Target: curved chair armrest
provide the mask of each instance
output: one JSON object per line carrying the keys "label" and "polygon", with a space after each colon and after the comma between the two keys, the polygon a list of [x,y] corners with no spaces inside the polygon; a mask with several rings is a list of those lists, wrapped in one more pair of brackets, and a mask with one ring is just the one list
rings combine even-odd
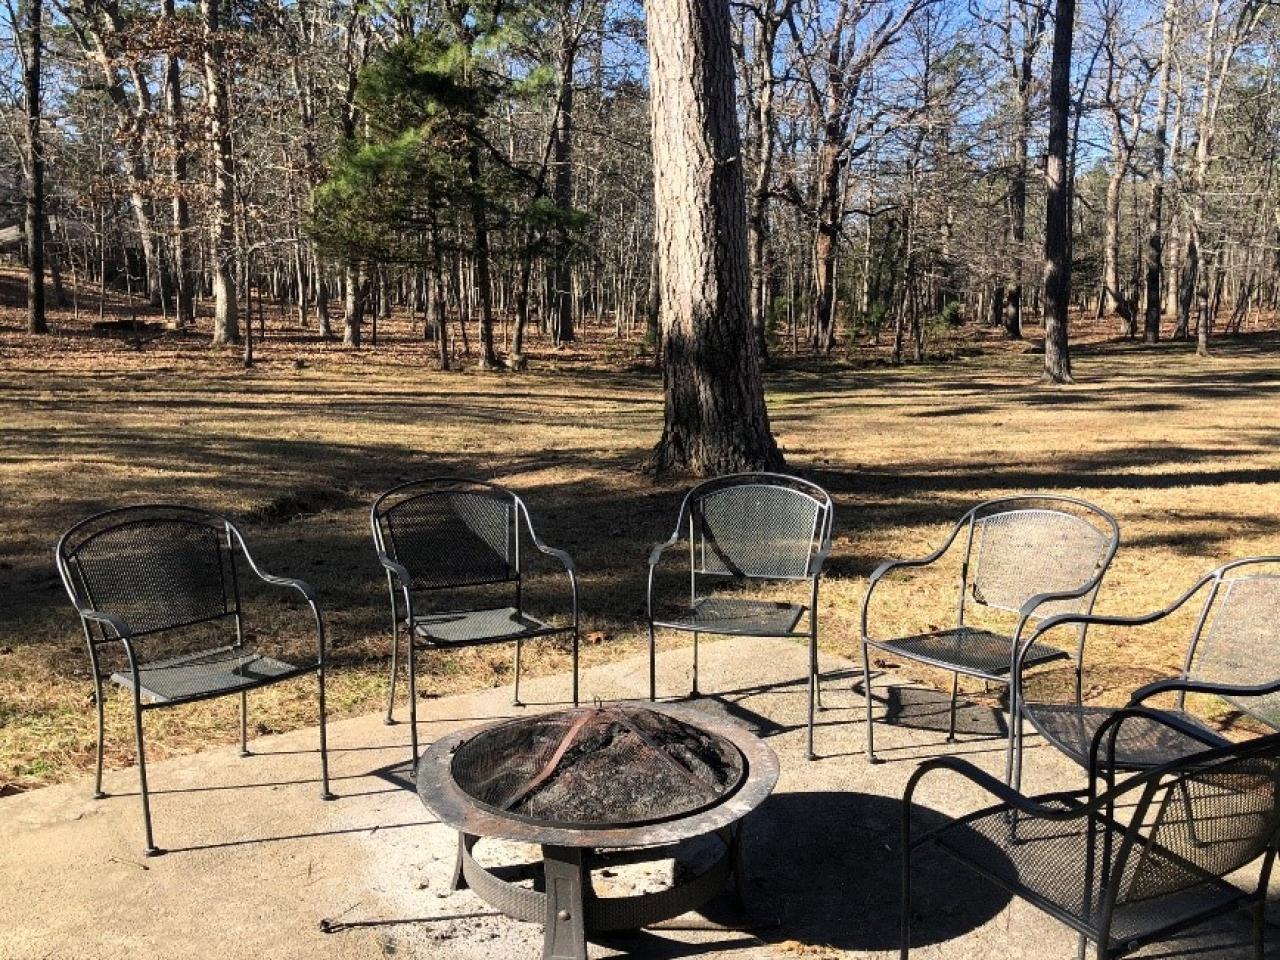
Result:
{"label": "curved chair armrest", "polygon": [[281,577],[265,573],[255,567],[254,571],[263,582],[275,586],[296,590],[311,604],[318,605],[318,596],[312,587],[304,581],[294,578]]}
{"label": "curved chair armrest", "polygon": [[1166,607],[1137,616],[1103,615],[1088,613],[1067,613],[1055,615],[1042,620],[1024,640],[1022,633],[1034,609],[1044,603],[1054,599],[1068,599],[1088,593],[1089,587],[1078,593],[1060,594],[1047,593],[1034,596],[1023,605],[1014,636],[1014,647],[1010,676],[1011,684],[1020,684],[1020,676],[1026,652],[1041,637],[1064,625],[1137,627],[1154,623],[1174,613],[1215,577],[1213,573],[1202,578]]}
{"label": "curved chair armrest", "polygon": [[894,570],[900,569],[924,567],[932,564],[942,557],[954,542],[960,531],[968,521],[966,519],[955,525],[950,533],[939,547],[927,556],[911,559],[895,559],[886,561],[877,566],[870,576],[862,602],[860,623],[862,637],[865,641],[869,637],[867,627],[871,598],[880,581]]}
{"label": "curved chair armrest", "polygon": [[652,545],[647,563],[650,568],[654,567],[659,561],[663,553],[669,548],[677,543],[679,539],[678,532],[666,541]]}
{"label": "curved chair armrest", "polygon": [[[920,765],[911,776],[904,793],[902,808],[904,831],[908,831],[912,798],[922,779],[935,770],[948,770],[970,781],[1008,807],[1037,818],[1062,821],[1083,816],[1093,804],[1082,804],[1077,807],[1065,809],[1047,805],[1042,801],[1056,799],[1081,799],[1087,791],[1069,791],[1050,794],[1040,797],[1028,797],[971,763],[958,757],[942,756],[931,758]],[[916,843],[923,842],[935,831],[931,831]]]}
{"label": "curved chair armrest", "polygon": [[412,581],[412,576],[406,567],[393,560],[379,549],[377,553],[378,560],[385,570],[391,574],[399,583],[403,588],[408,588]]}
{"label": "curved chair armrest", "polygon": [[122,641],[128,649],[132,649],[133,631],[122,619],[114,615],[96,610],[76,602],[76,610],[82,618],[98,623],[109,628],[115,635],[112,639]]}
{"label": "curved chair armrest", "polygon": [[535,547],[542,553],[555,559],[560,562],[568,573],[572,574],[576,574],[576,567],[571,557],[566,551],[556,548],[550,547],[535,539],[534,542]]}
{"label": "curved chair armrest", "polygon": [[822,569],[830,555],[832,550],[832,545],[828,542],[821,547],[813,556],[810,561],[807,575],[811,578],[818,577],[821,573]]}
{"label": "curved chair armrest", "polygon": [[1131,695],[1129,706],[1136,706],[1153,696],[1163,693],[1174,691],[1222,696],[1263,696],[1280,692],[1280,680],[1275,680],[1265,684],[1251,685],[1228,684],[1177,678],[1170,678],[1150,682],[1137,690]]}
{"label": "curved chair armrest", "polygon": [[517,498],[520,513],[524,519],[526,529],[535,548],[541,553],[557,559],[571,574],[576,573],[576,568],[572,559],[567,552],[547,545],[537,534],[527,509],[523,501]]}

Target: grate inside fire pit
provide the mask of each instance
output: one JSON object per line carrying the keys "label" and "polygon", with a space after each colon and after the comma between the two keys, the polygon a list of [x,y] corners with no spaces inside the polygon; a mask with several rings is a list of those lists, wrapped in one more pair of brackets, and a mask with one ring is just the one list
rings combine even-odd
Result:
{"label": "grate inside fire pit", "polygon": [[486,729],[462,743],[453,754],[450,772],[456,784],[482,806],[547,826],[594,827],[640,825],[689,815],[723,802],[741,785],[746,773],[746,761],[736,746],[723,738],[664,713],[645,709],[615,705],[559,712],[506,722]]}

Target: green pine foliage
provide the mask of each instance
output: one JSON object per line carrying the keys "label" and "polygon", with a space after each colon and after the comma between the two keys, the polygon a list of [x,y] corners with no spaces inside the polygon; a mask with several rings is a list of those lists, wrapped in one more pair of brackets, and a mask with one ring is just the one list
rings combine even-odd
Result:
{"label": "green pine foliage", "polygon": [[347,262],[415,263],[428,259],[434,238],[437,253],[467,249],[470,219],[480,205],[490,233],[506,236],[509,246],[535,250],[553,231],[564,230],[573,238],[588,222],[581,212],[558,208],[547,195],[545,164],[508,155],[504,146],[490,135],[490,117],[513,102],[527,107],[550,95],[555,71],[540,62],[521,68],[513,49],[532,49],[524,40],[534,18],[533,8],[519,9],[506,4],[456,6],[454,19],[390,47],[361,73],[356,101],[364,121],[356,137],[339,148],[326,180],[315,189],[308,229],[322,253]]}

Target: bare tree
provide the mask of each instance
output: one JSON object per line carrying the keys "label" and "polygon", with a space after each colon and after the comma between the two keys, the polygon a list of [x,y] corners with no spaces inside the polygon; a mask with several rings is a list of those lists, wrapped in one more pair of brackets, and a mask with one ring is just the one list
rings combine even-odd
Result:
{"label": "bare tree", "polygon": [[1069,124],[1071,108],[1070,76],[1075,10],[1074,0],[1056,0],[1049,98],[1049,132],[1046,162],[1046,217],[1044,271],[1045,345],[1044,379],[1059,384],[1072,382],[1068,334],[1068,319],[1071,279],[1070,241],[1071,221],[1071,194],[1068,173]]}
{"label": "bare tree", "polygon": [[24,0],[15,11],[10,9],[11,19],[22,39],[17,44],[21,61],[24,109],[23,164],[25,168],[25,210],[24,225],[27,260],[27,331],[33,334],[44,334],[48,330],[45,306],[44,280],[46,221],[45,196],[45,164],[41,117],[42,84],[41,65],[43,45],[42,34],[43,9],[42,0]]}
{"label": "bare tree", "polygon": [[235,276],[236,257],[235,216],[235,160],[232,147],[220,18],[220,0],[199,0],[204,32],[204,49],[203,54],[206,104],[208,116],[208,136],[210,141],[213,196],[211,239],[213,290],[215,304],[213,344],[239,343],[239,333]]}

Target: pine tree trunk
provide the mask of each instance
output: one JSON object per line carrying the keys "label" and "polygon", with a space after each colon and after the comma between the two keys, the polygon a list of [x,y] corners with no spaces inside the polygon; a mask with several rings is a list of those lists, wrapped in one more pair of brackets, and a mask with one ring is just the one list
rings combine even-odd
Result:
{"label": "pine tree trunk", "polygon": [[728,0],[651,0],[646,6],[649,49],[657,243],[660,265],[665,413],[663,434],[649,461],[654,472],[688,471],[704,475],[783,466],[783,458],[771,434],[751,322],[745,216],[745,193],[736,109]]}
{"label": "pine tree trunk", "polygon": [[[566,35],[561,50],[559,103],[552,144],[552,199],[563,217],[572,210],[573,194],[572,144],[574,91],[573,86],[573,72],[575,52]],[[564,226],[560,225],[556,228],[552,268],[549,273],[553,288],[551,299],[553,314],[553,335],[556,343],[571,342],[575,340],[569,236]],[[567,32],[567,25],[562,25]]]}
{"label": "pine tree trunk", "polygon": [[346,347],[360,348],[362,340],[362,330],[365,306],[365,289],[366,281],[362,270],[349,263],[344,270],[344,333],[343,342]]}
{"label": "pine tree trunk", "polygon": [[480,155],[478,146],[473,144],[468,151],[468,169],[472,187],[471,196],[471,210],[476,273],[475,287],[480,306],[480,318],[479,323],[481,346],[480,369],[493,370],[498,368],[493,335],[493,296],[487,203],[482,192]]}
{"label": "pine tree trunk", "polygon": [[1056,5],[1049,99],[1049,132],[1046,171],[1046,219],[1044,285],[1045,316],[1045,356],[1044,379],[1054,383],[1068,383],[1072,381],[1068,334],[1068,316],[1071,284],[1070,237],[1071,226],[1068,157],[1071,55],[1074,24],[1074,0],[1056,0]]}
{"label": "pine tree trunk", "polygon": [[25,18],[26,47],[23,68],[23,80],[26,124],[24,143],[27,169],[25,207],[25,235],[27,251],[27,331],[32,334],[43,334],[48,332],[44,285],[44,249],[46,226],[44,175],[44,158],[41,123],[41,73],[43,0],[25,0]]}

